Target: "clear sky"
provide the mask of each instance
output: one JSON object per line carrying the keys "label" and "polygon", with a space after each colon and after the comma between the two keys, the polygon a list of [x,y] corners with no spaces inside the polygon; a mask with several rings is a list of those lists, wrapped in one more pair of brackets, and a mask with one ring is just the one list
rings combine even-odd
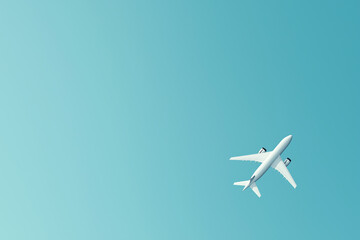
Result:
{"label": "clear sky", "polygon": [[[350,239],[358,235],[359,202],[360,86],[360,1],[231,0],[221,1],[208,0],[190,1],[155,0],[101,1],[15,1],[0,2],[0,239],[25,240],[170,239],[176,240],[191,239]],[[229,161],[229,157],[255,153],[263,146],[272,150],[281,139],[290,134],[295,137],[283,156],[292,158],[289,169],[298,185],[296,190],[276,171],[270,170],[257,183],[262,196],[260,200],[251,190],[243,191],[232,182],[248,180],[258,164]]]}

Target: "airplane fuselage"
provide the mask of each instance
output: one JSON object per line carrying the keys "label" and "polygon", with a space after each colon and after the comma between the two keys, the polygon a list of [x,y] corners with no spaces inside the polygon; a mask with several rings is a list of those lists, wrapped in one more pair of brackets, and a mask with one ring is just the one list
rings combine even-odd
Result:
{"label": "airplane fuselage", "polygon": [[250,186],[251,186],[251,184],[255,182],[262,177],[265,173],[271,166],[274,162],[284,151],[290,143],[292,139],[292,135],[290,135],[281,140],[280,142],[271,153],[268,157],[256,170],[250,179],[249,183],[248,184],[243,190],[244,190]]}

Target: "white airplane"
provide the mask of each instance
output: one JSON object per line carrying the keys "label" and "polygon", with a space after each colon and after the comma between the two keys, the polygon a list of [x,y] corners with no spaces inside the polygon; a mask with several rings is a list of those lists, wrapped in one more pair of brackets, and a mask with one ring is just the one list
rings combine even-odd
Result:
{"label": "white airplane", "polygon": [[249,187],[251,188],[258,197],[262,197],[257,186],[256,181],[261,178],[270,167],[272,167],[282,174],[295,189],[297,186],[291,175],[286,167],[290,164],[291,160],[288,158],[283,161],[280,156],[290,143],[292,139],[292,135],[289,135],[282,140],[275,148],[273,151],[267,152],[265,148],[261,148],[258,154],[254,154],[250,155],[234,157],[230,158],[230,160],[254,161],[262,164],[257,168],[257,169],[249,180],[240,182],[235,182],[234,185],[239,185],[244,187],[243,191]]}

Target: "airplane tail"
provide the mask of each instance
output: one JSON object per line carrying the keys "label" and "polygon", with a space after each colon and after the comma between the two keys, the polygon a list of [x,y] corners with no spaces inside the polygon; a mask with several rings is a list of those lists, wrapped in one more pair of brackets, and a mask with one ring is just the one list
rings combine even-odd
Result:
{"label": "airplane tail", "polygon": [[246,187],[249,183],[250,182],[248,179],[247,181],[235,182],[234,185],[245,186]]}
{"label": "airplane tail", "polygon": [[[257,186],[255,182],[251,184],[250,187],[256,195],[257,195],[260,199],[261,195]],[[248,179],[247,181],[235,182],[234,185],[244,186],[244,190],[243,188],[244,191],[247,187],[250,181]]]}
{"label": "airplane tail", "polygon": [[255,182],[253,183],[252,184],[250,187],[259,198],[261,197],[261,195],[257,186]]}

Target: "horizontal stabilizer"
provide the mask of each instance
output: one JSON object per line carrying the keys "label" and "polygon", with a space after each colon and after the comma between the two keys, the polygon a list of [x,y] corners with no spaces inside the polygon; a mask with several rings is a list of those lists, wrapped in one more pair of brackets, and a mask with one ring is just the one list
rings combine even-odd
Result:
{"label": "horizontal stabilizer", "polygon": [[247,186],[249,182],[249,180],[246,181],[236,182],[235,181],[234,185]]}
{"label": "horizontal stabilizer", "polygon": [[250,187],[259,198],[261,197],[261,195],[257,186],[255,182],[253,183],[252,184]]}

